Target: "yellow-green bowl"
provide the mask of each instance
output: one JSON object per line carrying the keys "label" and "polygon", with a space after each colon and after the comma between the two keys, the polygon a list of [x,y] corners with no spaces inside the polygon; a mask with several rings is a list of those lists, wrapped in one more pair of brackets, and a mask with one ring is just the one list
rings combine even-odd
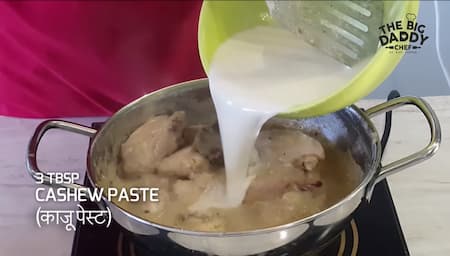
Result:
{"label": "yellow-green bowl", "polygon": [[[200,15],[198,34],[198,42],[201,60],[204,68],[207,73],[214,54],[220,45],[235,34],[242,31],[258,26],[269,26],[272,22],[265,1],[260,0],[240,1],[230,1],[206,0],[203,3]],[[393,52],[392,50],[381,47],[370,61],[368,65],[347,85],[329,97],[312,103],[308,105],[297,106],[284,113],[279,114],[282,116],[292,118],[315,116],[333,112],[352,104],[370,93],[384,81],[395,68],[403,56],[404,52]],[[384,24],[401,20],[403,24],[403,30],[406,30],[406,14],[413,14],[417,16],[419,6],[419,1],[384,1]]]}

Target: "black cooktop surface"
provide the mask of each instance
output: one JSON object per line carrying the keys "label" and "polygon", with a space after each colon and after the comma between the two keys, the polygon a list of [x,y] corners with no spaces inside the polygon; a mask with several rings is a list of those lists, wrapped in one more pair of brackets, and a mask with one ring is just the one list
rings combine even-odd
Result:
{"label": "black cooktop surface", "polygon": [[[409,254],[386,181],[382,181],[376,187],[370,204],[363,204],[356,212],[353,219],[339,237],[332,241],[329,245],[322,249],[318,255],[329,256],[351,256],[355,255],[368,256],[377,256],[381,255],[388,256],[403,256]],[[116,256],[166,256],[199,255],[180,248],[157,241],[153,244],[148,244],[144,245],[132,238],[130,234],[113,221],[109,228],[101,226],[82,225],[78,224],[74,239],[72,256],[97,256],[101,255]],[[86,209],[96,209],[97,205],[90,203],[83,203],[82,206]]]}
{"label": "black cooktop surface", "polygon": [[[387,182],[382,180],[375,188],[370,204],[364,203],[360,205],[346,229],[326,246],[314,255],[323,256],[377,256],[381,255],[388,256],[400,256],[409,255],[407,247],[399,222]],[[153,241],[146,239],[145,244],[113,221],[109,228],[102,226],[81,225],[77,223],[72,252],[72,256],[97,256],[101,255],[116,256],[161,256],[205,255],[189,251],[180,247],[157,240]],[[386,126],[382,141],[384,149],[390,129],[391,115],[389,112],[386,116]],[[86,209],[96,209],[97,205],[88,202],[80,204]],[[291,253],[284,253],[279,256],[297,255],[294,248]],[[101,124],[94,124],[93,127],[100,127]],[[390,95],[390,98],[397,96],[395,93]]]}

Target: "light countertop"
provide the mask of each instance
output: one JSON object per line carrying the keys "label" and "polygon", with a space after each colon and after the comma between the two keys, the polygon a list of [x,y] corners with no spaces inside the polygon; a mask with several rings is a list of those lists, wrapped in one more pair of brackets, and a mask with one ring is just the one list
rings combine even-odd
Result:
{"label": "light countertop", "polygon": [[[35,190],[37,186],[25,170],[25,149],[35,128],[42,120],[0,117],[0,255],[16,256],[29,255],[62,256],[70,255],[72,244],[73,232],[66,232],[63,226],[45,226],[40,229],[35,223],[36,208],[43,205],[35,201]],[[402,171],[388,178],[393,197],[411,255],[450,255],[450,246],[448,235],[450,227],[450,144],[450,96],[425,97],[435,110],[441,123],[442,133],[442,144],[437,154],[430,160]],[[85,136],[50,130],[42,141],[38,153],[38,159],[41,169],[55,171],[76,171],[84,175],[86,163],[86,155],[89,138]],[[425,120],[421,114],[412,107],[405,107],[394,112],[392,129],[383,163],[398,159],[423,147],[429,138],[429,131]],[[107,118],[77,118],[63,119],[89,125],[95,121],[102,121]],[[49,203],[45,205],[46,208],[75,209],[75,203],[57,203],[57,205]],[[375,105],[378,101],[361,101],[358,106],[365,107]],[[382,127],[383,116],[373,120],[378,127]]]}

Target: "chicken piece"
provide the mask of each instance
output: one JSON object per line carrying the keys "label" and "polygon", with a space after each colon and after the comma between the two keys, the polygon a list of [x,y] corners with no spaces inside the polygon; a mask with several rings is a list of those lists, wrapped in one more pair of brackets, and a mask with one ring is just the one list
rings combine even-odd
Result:
{"label": "chicken piece", "polygon": [[247,191],[244,199],[244,203],[249,203],[257,201],[273,200],[281,197],[285,193],[289,191],[311,191],[322,186],[322,182],[320,179],[320,174],[317,172],[310,173],[306,172],[300,172],[296,169],[293,168],[279,167],[279,169],[256,176],[250,185]]}
{"label": "chicken piece", "polygon": [[202,130],[207,128],[209,126],[201,124],[199,125],[193,125],[185,127],[185,128],[183,131],[183,139],[185,146],[192,145],[198,133]]}
{"label": "chicken piece", "polygon": [[180,111],[174,113],[170,116],[164,115],[158,116],[151,118],[145,123],[135,130],[121,146],[121,155],[123,166],[123,174],[127,175],[136,176],[136,174],[149,173],[153,172],[160,161],[165,157],[176,151],[182,141],[182,134],[186,121],[185,113]]}
{"label": "chicken piece", "polygon": [[177,180],[173,185],[173,192],[177,200],[185,204],[186,205],[190,205],[194,203],[199,199],[201,195],[212,181],[214,179],[214,175],[211,173],[198,173],[193,176],[191,180]]}
{"label": "chicken piece", "polygon": [[197,133],[194,139],[192,146],[193,148],[208,159],[212,165],[219,166],[224,166],[224,160],[223,156],[221,140],[219,130],[218,123],[215,123],[214,125],[206,127],[201,127]]}
{"label": "chicken piece", "polygon": [[202,155],[195,151],[190,146],[184,148],[165,158],[160,162],[156,168],[158,174],[169,176],[174,176],[178,178],[190,178],[194,173],[204,172],[209,170],[209,163]]}
{"label": "chicken piece", "polygon": [[300,169],[307,171],[312,171],[319,162],[321,158],[316,155],[312,154],[309,154],[301,156],[299,158],[295,159],[292,161],[292,165],[297,168]]}
{"label": "chicken piece", "polygon": [[321,160],[325,158],[325,152],[320,142],[298,130],[288,129],[275,129],[263,130],[260,134],[256,142],[256,147],[259,153],[261,159],[270,165],[276,165],[281,164],[287,166],[291,166],[306,171],[312,171],[318,163]]}
{"label": "chicken piece", "polygon": [[261,173],[265,171],[266,171],[267,167],[260,159],[258,153],[256,149],[253,149],[250,156],[249,164],[247,172],[248,176],[256,176]]}

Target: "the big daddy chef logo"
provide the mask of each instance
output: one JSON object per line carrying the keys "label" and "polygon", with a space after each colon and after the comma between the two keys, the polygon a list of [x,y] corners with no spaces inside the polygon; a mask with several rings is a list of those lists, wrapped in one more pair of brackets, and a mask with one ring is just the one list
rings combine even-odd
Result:
{"label": "the big daddy chef logo", "polygon": [[396,53],[403,52],[416,52],[416,50],[422,48],[424,44],[429,38],[426,34],[426,26],[417,22],[416,19],[416,15],[410,13],[406,15],[405,20],[400,20],[385,24],[379,27],[381,34],[379,37],[379,40],[382,47],[392,50],[392,52]]}

